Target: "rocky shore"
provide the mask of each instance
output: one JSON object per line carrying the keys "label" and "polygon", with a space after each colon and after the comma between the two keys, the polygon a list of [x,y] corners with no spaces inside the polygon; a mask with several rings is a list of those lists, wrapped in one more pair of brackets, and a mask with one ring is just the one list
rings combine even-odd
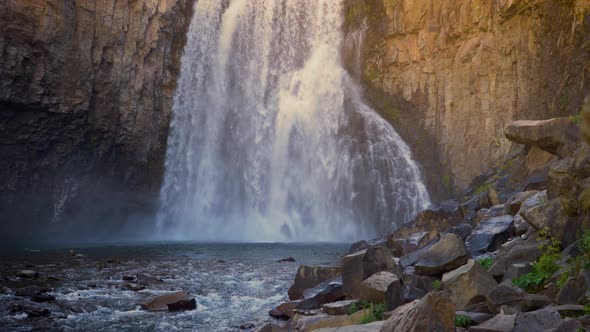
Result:
{"label": "rocky shore", "polygon": [[293,284],[288,292],[290,300],[269,311],[270,315],[286,322],[269,324],[259,331],[383,331],[581,331],[590,328],[590,301],[586,293],[590,288],[590,142],[587,138],[590,126],[590,110],[583,110],[579,116],[538,121],[515,121],[505,129],[506,138],[515,146],[503,166],[488,174],[478,177],[467,191],[457,200],[447,201],[420,213],[412,222],[382,237],[353,244],[338,266],[300,266]]}

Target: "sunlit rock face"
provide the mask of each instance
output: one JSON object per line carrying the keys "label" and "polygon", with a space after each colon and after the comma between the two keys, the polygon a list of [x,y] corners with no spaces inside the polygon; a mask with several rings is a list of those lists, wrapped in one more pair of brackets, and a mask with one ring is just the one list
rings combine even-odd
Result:
{"label": "sunlit rock face", "polygon": [[23,237],[19,226],[28,226],[39,236],[39,227],[49,224],[59,224],[73,217],[81,224],[96,225],[105,230],[110,223],[120,223],[123,216],[147,209],[157,196],[163,167],[165,147],[172,101],[186,29],[191,17],[193,0],[144,0],[140,1],[114,0],[63,1],[53,0],[9,0],[0,2],[0,205],[3,235],[12,239]]}
{"label": "sunlit rock face", "polygon": [[[545,119],[563,115],[576,114],[588,91],[590,76],[590,2],[586,0],[566,1],[525,0],[521,1],[405,0],[346,0],[346,28],[351,31],[365,29],[361,63],[346,61],[350,68],[359,68],[367,87],[366,95],[373,106],[384,115],[389,115],[402,137],[406,140],[426,169],[427,180],[434,187],[466,187],[474,177],[500,165],[509,151],[511,143],[503,137],[503,130],[511,121],[521,119]],[[444,192],[446,188],[433,188],[433,192]]]}
{"label": "sunlit rock face", "polygon": [[409,149],[392,127],[365,103],[349,73],[342,67],[341,52],[346,37],[342,32],[345,11],[340,0],[201,0],[196,3],[182,64],[182,70],[175,98],[159,217],[160,234],[165,238],[208,240],[305,241],[315,240],[346,241],[377,235],[406,221],[429,204],[429,197]]}

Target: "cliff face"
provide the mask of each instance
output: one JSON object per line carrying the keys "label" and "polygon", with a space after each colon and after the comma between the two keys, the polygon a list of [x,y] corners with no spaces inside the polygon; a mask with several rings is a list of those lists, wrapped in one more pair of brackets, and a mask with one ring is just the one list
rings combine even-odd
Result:
{"label": "cliff face", "polygon": [[503,137],[503,130],[513,119],[541,119],[577,113],[590,84],[590,0],[545,1],[541,0],[473,0],[348,0],[346,10],[346,29],[348,33],[364,31],[359,64],[348,59],[351,69],[361,72],[368,98],[383,115],[393,121],[403,137],[408,141],[423,164],[431,187],[438,196],[445,196],[450,188],[465,188],[476,176],[501,165],[512,144]]}
{"label": "cliff face", "polygon": [[192,0],[5,0],[0,3],[0,208],[5,236],[25,237],[18,225],[25,225],[39,233],[31,224],[43,227],[50,223],[59,224],[66,220],[100,221],[101,228],[106,228],[111,221],[120,223],[122,216],[147,212],[157,198],[164,162],[165,148],[174,90],[187,28],[192,14]]}

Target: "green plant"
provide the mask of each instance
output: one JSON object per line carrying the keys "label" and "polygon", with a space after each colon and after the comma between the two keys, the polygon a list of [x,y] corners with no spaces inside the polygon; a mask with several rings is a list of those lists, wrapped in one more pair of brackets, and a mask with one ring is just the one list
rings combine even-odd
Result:
{"label": "green plant", "polygon": [[580,125],[582,121],[582,117],[581,114],[576,114],[578,115],[573,115],[569,117],[571,121],[575,123],[575,124],[579,126]]}
{"label": "green plant", "polygon": [[378,304],[370,303],[364,305],[363,313],[363,317],[362,317],[360,322],[361,324],[365,324],[370,323],[374,321],[378,321],[383,320],[383,316],[384,314],[386,309],[386,305],[382,303]]}
{"label": "green plant", "polygon": [[479,194],[478,195],[488,190],[492,187],[493,183],[494,182],[488,182],[486,183],[485,183],[476,188],[475,193],[475,194]]}
{"label": "green plant", "polygon": [[477,262],[483,266],[486,270],[489,270],[492,265],[494,261],[494,257],[490,256],[488,256],[483,258],[477,259]]}
{"label": "green plant", "polygon": [[436,280],[432,282],[432,286],[433,290],[438,291],[442,290],[442,287],[443,285],[441,280]]}
{"label": "green plant", "polygon": [[528,292],[534,292],[550,278],[555,273],[560,270],[560,265],[558,263],[561,258],[560,251],[560,243],[555,238],[550,236],[548,229],[543,229],[538,232],[540,237],[548,241],[548,243],[540,246],[543,251],[542,255],[540,257],[536,262],[532,263],[532,271],[518,277],[513,280],[514,284],[527,291]]}
{"label": "green plant", "polygon": [[348,315],[352,315],[360,310],[361,308],[358,307],[356,303],[353,304],[348,308],[347,313]]}
{"label": "green plant", "polygon": [[469,327],[472,323],[471,319],[468,317],[464,315],[456,315],[455,318],[455,326],[458,327],[466,328]]}

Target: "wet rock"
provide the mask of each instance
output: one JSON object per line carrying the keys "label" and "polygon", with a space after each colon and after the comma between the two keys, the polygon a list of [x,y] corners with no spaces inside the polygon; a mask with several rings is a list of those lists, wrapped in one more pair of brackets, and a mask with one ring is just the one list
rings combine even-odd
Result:
{"label": "wet rock", "polygon": [[415,264],[416,272],[417,274],[428,275],[439,275],[456,268],[466,263],[467,261],[467,250],[463,241],[453,234],[446,234],[441,237],[439,241],[421,254],[419,261]]}
{"label": "wet rock", "polygon": [[284,258],[277,261],[279,262],[296,262],[296,260],[292,257],[288,257],[286,258]]}
{"label": "wet rock", "polygon": [[197,304],[196,301],[193,297],[192,299],[184,299],[171,303],[167,304],[168,309],[170,312],[181,311],[195,310],[197,308]]}
{"label": "wet rock", "polygon": [[289,299],[294,300],[303,298],[303,292],[307,289],[312,288],[330,279],[340,276],[341,272],[340,267],[332,266],[309,266],[301,265],[298,269],[293,285],[289,288],[288,293]]}
{"label": "wet rock", "polygon": [[256,332],[284,332],[288,330],[275,324],[269,323],[268,323],[265,325]]}
{"label": "wet rock", "polygon": [[148,285],[153,284],[160,283],[164,282],[162,278],[149,275],[142,273],[138,273],[136,277],[136,280],[138,284],[143,285]]}
{"label": "wet rock", "polygon": [[239,329],[242,330],[250,330],[254,328],[255,326],[255,324],[251,322],[247,322],[247,323],[240,324],[239,326],[235,326]]}
{"label": "wet rock", "polygon": [[454,322],[455,316],[455,305],[447,298],[437,292],[430,292],[420,300],[417,300],[399,307],[393,311],[390,318],[383,325],[381,332],[406,331],[438,331],[443,332],[447,331],[451,332],[456,330]]}
{"label": "wet rock", "polygon": [[374,303],[386,303],[386,293],[391,283],[396,283],[398,288],[402,287],[401,286],[400,279],[394,274],[390,272],[385,271],[381,271],[374,274],[365,280],[361,283],[360,292],[360,300],[362,301]]}
{"label": "wet rock", "polygon": [[37,271],[31,270],[22,270],[18,272],[17,272],[16,276],[22,278],[30,279],[37,278],[39,277],[39,273]]}
{"label": "wet rock", "polygon": [[48,292],[52,290],[49,288],[32,285],[30,286],[22,287],[15,290],[15,296],[28,297],[32,297],[32,296]]}
{"label": "wet rock", "polygon": [[322,305],[322,309],[326,314],[331,315],[343,315],[348,314],[348,313],[353,306],[356,306],[359,301],[357,300],[345,300],[343,301],[339,301]]}
{"label": "wet rock", "polygon": [[468,239],[468,247],[472,255],[477,256],[489,252],[495,251],[512,236],[514,236],[513,215],[503,215],[505,216],[494,217],[483,221],[474,228]]}
{"label": "wet rock", "polygon": [[302,309],[306,310],[313,309],[319,309],[323,304],[335,302],[341,300],[345,299],[344,289],[342,285],[338,284],[329,284],[325,289],[314,296],[313,297],[302,300],[296,305],[295,309]]}
{"label": "wet rock", "polygon": [[469,330],[471,332],[509,332],[513,331],[515,323],[516,318],[516,314],[508,315],[502,314],[498,314],[489,320],[479,325],[470,327]]}
{"label": "wet rock", "polygon": [[514,331],[517,332],[530,332],[547,331],[557,327],[561,325],[562,320],[558,312],[555,311],[555,310],[544,309],[535,311],[518,314],[515,320]]}
{"label": "wet rock", "polygon": [[10,305],[10,313],[13,314],[23,313],[27,314],[27,316],[32,318],[39,317],[46,317],[50,316],[51,312],[50,310],[45,308],[43,309],[34,308],[26,307],[22,305],[18,304],[14,305]]}
{"label": "wet rock", "polygon": [[135,280],[135,276],[123,276],[122,279],[124,281],[133,281]]}
{"label": "wet rock", "polygon": [[190,301],[189,293],[186,291],[180,291],[153,297],[142,303],[140,303],[141,307],[145,310],[154,311],[164,311],[168,310],[168,305],[171,304],[176,303],[180,301]]}
{"label": "wet rock", "polygon": [[341,262],[342,278],[345,294],[353,298],[360,298],[361,288],[361,283],[366,279],[378,272],[387,271],[395,274],[399,276],[402,274],[398,264],[393,258],[387,248],[383,247],[372,248],[373,247],[342,257]]}
{"label": "wet rock", "polygon": [[286,302],[281,304],[273,309],[269,311],[269,315],[278,319],[286,320],[292,317],[293,315],[293,311],[300,302],[301,301],[292,301],[290,302]]}
{"label": "wet rock", "polygon": [[497,287],[497,283],[485,268],[471,258],[466,264],[454,270],[444,274],[442,278],[444,285],[444,294],[450,298],[456,306],[458,310],[464,310],[469,302],[474,298],[478,296],[486,296]]}
{"label": "wet rock", "polygon": [[41,303],[44,302],[48,302],[55,301],[56,297],[45,293],[41,293],[43,294],[38,294],[33,296],[31,299],[32,301]]}
{"label": "wet rock", "polygon": [[547,120],[531,121],[533,120],[522,120],[511,123],[505,130],[505,135],[507,139],[516,143],[532,146],[536,146],[545,151],[564,157],[570,156],[576,149],[578,144],[577,139],[579,133],[579,129],[568,117],[561,117]]}

